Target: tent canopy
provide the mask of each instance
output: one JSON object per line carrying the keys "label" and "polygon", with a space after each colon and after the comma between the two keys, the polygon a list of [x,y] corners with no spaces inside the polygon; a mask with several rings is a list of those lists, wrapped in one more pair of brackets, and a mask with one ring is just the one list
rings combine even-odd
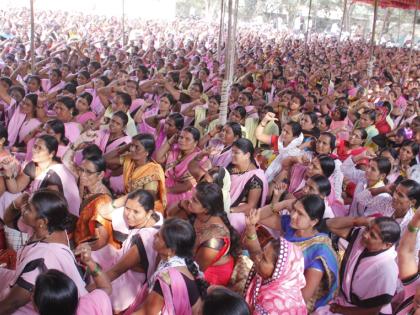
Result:
{"label": "tent canopy", "polygon": [[[416,0],[379,0],[378,2],[378,6],[382,8],[395,8],[408,10],[412,10],[416,9],[416,2],[417,4],[417,9],[420,9],[420,5],[418,1]],[[353,0],[353,2],[360,2],[369,4],[374,5],[375,1],[376,0]]]}

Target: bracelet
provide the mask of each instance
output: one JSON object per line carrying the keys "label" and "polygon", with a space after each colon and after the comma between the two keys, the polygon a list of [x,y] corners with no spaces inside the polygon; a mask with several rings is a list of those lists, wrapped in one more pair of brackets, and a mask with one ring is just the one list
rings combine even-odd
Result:
{"label": "bracelet", "polygon": [[271,212],[274,214],[278,214],[274,207],[274,203],[271,203],[270,206]]}
{"label": "bracelet", "polygon": [[87,272],[94,277],[97,277],[101,271],[101,266],[100,268],[99,264],[96,263],[95,265],[95,269],[93,271],[89,269],[91,268],[87,267]]}
{"label": "bracelet", "polygon": [[246,235],[247,240],[252,241],[256,240],[258,238],[257,234],[252,234],[254,235]]}
{"label": "bracelet", "polygon": [[418,232],[420,229],[419,227],[414,227],[409,223],[407,226],[407,230],[412,233],[418,233]]}
{"label": "bracelet", "polygon": [[265,128],[267,124],[263,125],[261,122],[260,125],[261,126],[264,128]]}

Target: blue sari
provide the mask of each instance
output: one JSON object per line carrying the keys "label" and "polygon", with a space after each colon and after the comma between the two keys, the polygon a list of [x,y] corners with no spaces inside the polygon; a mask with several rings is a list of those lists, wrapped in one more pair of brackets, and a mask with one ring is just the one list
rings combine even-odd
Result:
{"label": "blue sari", "polygon": [[324,273],[320,285],[311,300],[307,304],[308,311],[311,312],[320,307],[328,304],[332,299],[338,287],[339,272],[339,268],[337,256],[332,246],[331,240],[327,234],[319,233],[312,237],[306,238],[295,236],[295,230],[290,225],[291,219],[289,215],[283,215],[281,218],[281,224],[285,239],[298,245],[302,250],[304,257],[304,269],[314,268]]}

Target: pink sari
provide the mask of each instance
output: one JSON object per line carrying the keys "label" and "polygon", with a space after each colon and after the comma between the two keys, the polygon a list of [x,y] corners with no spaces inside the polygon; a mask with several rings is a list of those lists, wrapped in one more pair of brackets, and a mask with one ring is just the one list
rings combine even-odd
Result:
{"label": "pink sari", "polygon": [[36,118],[32,118],[25,122],[26,114],[21,113],[19,108],[14,113],[10,120],[8,127],[8,140],[10,147],[17,143],[22,142],[25,137],[33,130],[40,126],[41,122]]}
{"label": "pink sari", "polygon": [[[226,167],[231,163],[232,159],[232,153],[231,146],[229,147],[225,147],[223,143],[221,143],[211,147],[212,153],[209,157],[211,161],[213,166]],[[215,152],[213,152],[214,149]]]}
{"label": "pink sari", "polygon": [[78,306],[77,308],[76,315],[87,315],[85,314],[94,315],[112,315],[113,313],[111,303],[109,297],[106,292],[100,289],[96,289],[91,292],[83,296],[79,300]]}
{"label": "pink sari", "polygon": [[79,123],[75,122],[66,122],[68,123],[64,123],[65,129],[65,135],[68,140],[72,143],[78,138],[81,132],[81,126]]}
{"label": "pink sari", "polygon": [[105,109],[98,95],[97,94],[95,89],[86,89],[86,91],[90,93],[92,95],[93,99],[91,104],[91,108],[94,113],[98,116],[101,116],[105,111]]}
{"label": "pink sari", "polygon": [[231,174],[231,187],[230,192],[231,200],[231,204],[234,204],[242,194],[243,190],[244,190],[247,183],[251,180],[253,176],[257,176],[262,182],[263,186],[260,205],[261,207],[265,205],[265,203],[268,191],[268,184],[267,179],[262,169],[256,169],[247,172],[243,174]]}
{"label": "pink sari", "polygon": [[252,268],[245,286],[245,299],[254,315],[287,315],[291,314],[296,315],[307,315],[306,305],[302,295],[301,290],[305,285],[304,268],[304,259],[301,250],[295,245],[280,237],[280,251],[273,274],[270,279],[264,280],[256,271],[255,266]]}
{"label": "pink sari", "polygon": [[[171,268],[164,269],[158,274],[155,276],[155,280],[150,287],[153,288],[155,282],[158,281],[162,290],[164,301],[164,306],[160,313],[162,315],[192,315],[192,310],[189,299],[188,291],[181,272],[175,267],[169,267]],[[148,291],[146,287],[137,295],[135,303],[123,314],[125,315],[130,315],[139,308],[146,298]],[[167,277],[169,276],[169,285]]]}
{"label": "pink sari", "polygon": [[[126,135],[113,141],[112,143],[108,143],[110,137],[110,133],[108,129],[104,129],[99,132],[97,137],[94,143],[101,149],[104,154],[108,153],[114,150],[123,145],[127,144],[131,142],[131,137]],[[109,169],[106,173],[106,176],[109,176],[111,190],[115,193],[124,193],[124,184],[123,175],[115,176],[110,176],[110,172]]]}
{"label": "pink sari", "polygon": [[89,120],[95,121],[96,120],[96,116],[94,112],[90,111],[76,116],[75,119],[78,124],[83,125]]}
{"label": "pink sari", "polygon": [[[392,314],[392,310],[390,302],[395,293],[397,288],[398,272],[398,267],[395,260],[397,256],[394,246],[384,251],[374,254],[370,253],[366,256],[366,248],[363,243],[363,233],[366,228],[356,228],[351,233],[349,240],[349,244],[346,250],[342,263],[340,275],[341,277],[340,281],[341,287],[338,295],[332,302],[343,306],[368,308],[383,305],[380,311],[381,314]],[[313,314],[322,315],[336,314],[330,311],[329,304],[317,309]]]}
{"label": "pink sari", "polygon": [[[172,188],[178,183],[192,180],[192,177],[188,170],[188,164],[199,154],[200,150],[198,147],[189,155],[185,157],[181,160],[178,160],[181,152],[177,146],[170,151],[166,163],[165,171],[166,183],[166,188]],[[192,190],[181,193],[167,193],[167,203],[168,207],[181,200],[186,200],[192,197]]]}

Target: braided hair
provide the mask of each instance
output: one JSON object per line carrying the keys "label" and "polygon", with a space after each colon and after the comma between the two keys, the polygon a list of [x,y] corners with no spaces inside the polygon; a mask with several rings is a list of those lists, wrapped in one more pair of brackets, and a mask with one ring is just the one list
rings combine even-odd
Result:
{"label": "braided hair", "polygon": [[230,234],[230,241],[231,245],[229,250],[229,254],[231,254],[235,259],[241,254],[241,250],[240,239],[238,232],[234,229],[229,220],[225,211],[224,212],[223,194],[220,186],[215,183],[203,183],[205,182],[197,184],[196,188],[196,195],[198,200],[204,208],[208,210],[207,214],[211,216],[216,216],[220,218],[228,229]]}
{"label": "braided hair", "polygon": [[161,232],[164,240],[167,247],[173,250],[178,257],[184,258],[187,268],[194,278],[200,293],[201,297],[205,297],[209,285],[200,275],[198,265],[194,262],[192,253],[196,238],[194,229],[189,222],[178,218],[175,218],[166,220],[161,229]]}

